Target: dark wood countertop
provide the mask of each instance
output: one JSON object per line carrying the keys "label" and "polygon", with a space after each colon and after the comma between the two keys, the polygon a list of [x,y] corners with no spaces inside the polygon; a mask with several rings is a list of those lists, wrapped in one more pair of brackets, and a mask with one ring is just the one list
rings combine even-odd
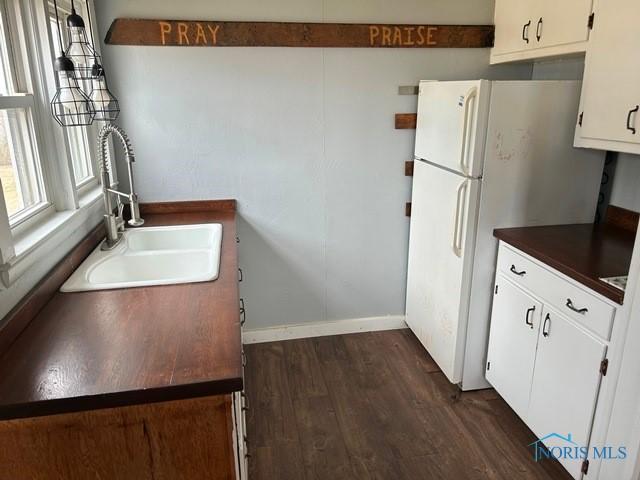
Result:
{"label": "dark wood countertop", "polygon": [[[223,223],[223,235],[219,279],[210,282],[62,294],[57,288],[72,272],[63,260],[48,276],[57,279],[55,290],[49,285],[51,296],[16,337],[11,339],[0,359],[0,419],[18,418],[229,393],[243,387],[239,309],[235,206],[234,201],[149,204],[142,209],[146,226],[210,223]],[[18,318],[34,308],[22,303],[8,315]],[[96,246],[96,233],[85,240],[83,259],[93,249],[86,246],[87,241]]]}
{"label": "dark wood countertop", "polygon": [[624,292],[600,280],[603,277],[628,275],[635,238],[635,231],[608,224],[598,225],[588,224],[570,225],[514,228],[493,230],[495,237],[513,246],[579,282],[589,288],[618,303],[623,304]]}

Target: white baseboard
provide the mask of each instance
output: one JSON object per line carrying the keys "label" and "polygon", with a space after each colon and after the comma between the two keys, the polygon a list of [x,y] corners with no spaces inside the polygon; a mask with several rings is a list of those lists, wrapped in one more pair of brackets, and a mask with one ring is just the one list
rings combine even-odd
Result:
{"label": "white baseboard", "polygon": [[315,337],[363,332],[378,331],[407,328],[403,314],[396,316],[389,316],[362,318],[333,321],[309,323],[292,325],[285,325],[260,329],[246,330],[243,333],[243,343],[247,344]]}

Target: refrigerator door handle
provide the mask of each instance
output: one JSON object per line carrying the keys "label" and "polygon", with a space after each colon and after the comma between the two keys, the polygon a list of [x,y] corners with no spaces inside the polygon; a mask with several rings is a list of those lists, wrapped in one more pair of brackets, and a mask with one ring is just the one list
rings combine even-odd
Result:
{"label": "refrigerator door handle", "polygon": [[464,180],[459,186],[457,190],[457,197],[454,224],[454,230],[452,247],[455,255],[460,258],[462,257],[462,232],[463,228],[460,224],[464,216],[461,213],[464,198],[463,193],[466,194],[468,181]]}
{"label": "refrigerator door handle", "polygon": [[471,109],[469,108],[471,101],[477,97],[477,87],[474,86],[469,90],[465,96],[463,114],[462,136],[461,149],[459,164],[461,171],[464,175],[469,175],[468,167],[466,162],[468,155],[468,142],[470,117]]}

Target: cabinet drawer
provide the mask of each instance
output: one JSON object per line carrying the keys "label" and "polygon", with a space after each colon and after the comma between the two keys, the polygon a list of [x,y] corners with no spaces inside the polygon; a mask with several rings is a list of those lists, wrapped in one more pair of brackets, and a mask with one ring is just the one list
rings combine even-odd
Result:
{"label": "cabinet drawer", "polygon": [[561,312],[587,329],[604,339],[609,341],[615,308],[586,291],[572,284],[553,271],[540,266],[528,258],[501,243],[498,259],[498,270],[503,272],[509,278],[524,287]]}

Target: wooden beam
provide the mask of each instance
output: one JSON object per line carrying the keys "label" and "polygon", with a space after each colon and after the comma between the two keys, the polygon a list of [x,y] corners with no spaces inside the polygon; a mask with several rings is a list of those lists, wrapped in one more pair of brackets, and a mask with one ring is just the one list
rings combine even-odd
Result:
{"label": "wooden beam", "polygon": [[244,46],[348,48],[487,48],[493,46],[494,30],[493,25],[429,25],[407,24],[360,24],[269,22],[199,21],[187,21],[119,18],[114,20],[106,36],[104,43],[114,45],[178,46],[194,46],[227,47]]}
{"label": "wooden beam", "polygon": [[405,113],[399,113],[395,115],[395,129],[416,129],[417,119],[417,114]]}
{"label": "wooden beam", "polygon": [[405,176],[409,176],[409,177],[413,176],[414,168],[414,161],[405,161]]}

